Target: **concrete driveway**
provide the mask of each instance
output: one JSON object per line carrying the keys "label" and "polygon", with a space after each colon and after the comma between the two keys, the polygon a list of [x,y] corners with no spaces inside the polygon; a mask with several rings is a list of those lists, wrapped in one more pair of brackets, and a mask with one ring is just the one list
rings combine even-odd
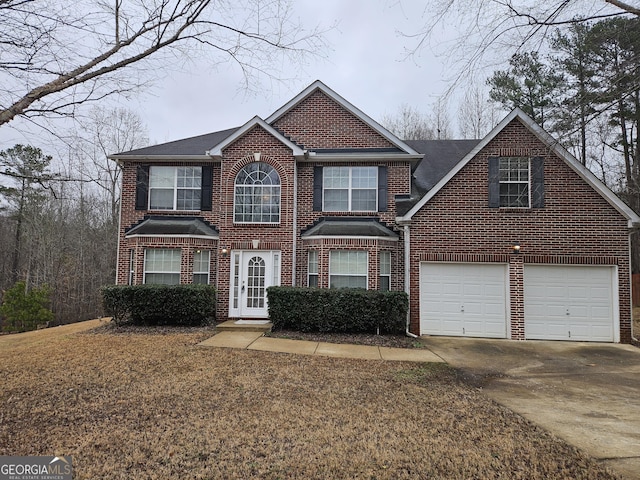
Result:
{"label": "concrete driveway", "polygon": [[493,399],[603,462],[623,478],[640,479],[640,349],[629,345],[565,342],[495,340],[445,337],[422,337],[429,348],[449,364],[462,370]]}

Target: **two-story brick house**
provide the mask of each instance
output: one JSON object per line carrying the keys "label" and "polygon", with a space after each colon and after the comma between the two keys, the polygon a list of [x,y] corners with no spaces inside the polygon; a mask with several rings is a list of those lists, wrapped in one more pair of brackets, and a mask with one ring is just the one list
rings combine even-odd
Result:
{"label": "two-story brick house", "polygon": [[640,223],[640,218],[519,110],[512,113],[483,140],[403,142],[318,80],[266,119],[256,117],[237,128],[112,155],[123,169],[117,284],[203,282],[218,288],[217,319],[258,319],[268,317],[266,287],[280,285],[406,290],[410,297],[408,327],[411,333],[497,337],[567,339],[627,342],[631,340],[629,249],[629,229]]}

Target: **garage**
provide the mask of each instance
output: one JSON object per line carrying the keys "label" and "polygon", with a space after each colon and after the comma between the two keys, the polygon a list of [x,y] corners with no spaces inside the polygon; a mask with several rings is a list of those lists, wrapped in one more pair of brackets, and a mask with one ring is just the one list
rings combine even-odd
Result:
{"label": "garage", "polygon": [[498,338],[507,338],[507,264],[464,263],[422,262],[420,266],[420,334]]}
{"label": "garage", "polygon": [[617,318],[616,268],[609,266],[569,266],[547,265],[525,265],[524,274],[525,339],[552,340],[597,341],[611,342],[615,340],[614,326]]}

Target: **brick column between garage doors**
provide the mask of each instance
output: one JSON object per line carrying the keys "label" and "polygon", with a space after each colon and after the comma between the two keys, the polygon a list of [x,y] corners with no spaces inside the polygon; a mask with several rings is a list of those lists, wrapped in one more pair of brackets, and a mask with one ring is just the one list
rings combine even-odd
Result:
{"label": "brick column between garage doors", "polygon": [[524,265],[523,256],[519,254],[511,254],[509,261],[509,282],[510,304],[511,339],[516,340],[525,340],[524,310]]}

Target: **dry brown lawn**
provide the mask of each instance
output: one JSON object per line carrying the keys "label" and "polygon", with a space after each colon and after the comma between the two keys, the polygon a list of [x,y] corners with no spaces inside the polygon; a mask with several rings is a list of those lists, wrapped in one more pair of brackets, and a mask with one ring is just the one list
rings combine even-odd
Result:
{"label": "dry brown lawn", "polygon": [[73,333],[36,342],[0,343],[0,403],[0,455],[73,455],[75,479],[290,479],[426,479],[443,478],[490,479],[602,479],[617,478],[592,459],[483,396],[479,389],[465,384],[456,372],[443,365],[350,360],[200,347],[196,345],[207,333],[176,330],[168,334]]}

